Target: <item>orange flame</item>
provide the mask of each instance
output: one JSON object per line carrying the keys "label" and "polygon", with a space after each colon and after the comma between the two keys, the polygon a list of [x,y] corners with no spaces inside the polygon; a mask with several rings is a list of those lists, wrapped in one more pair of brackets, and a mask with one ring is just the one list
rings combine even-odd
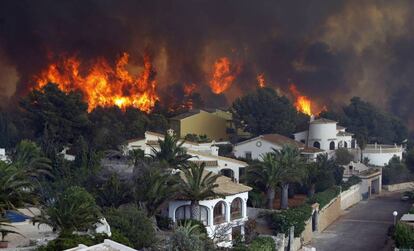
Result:
{"label": "orange flame", "polygon": [[297,87],[293,84],[291,84],[289,88],[291,92],[295,98],[294,106],[296,107],[297,111],[299,111],[310,116],[312,115],[311,106],[311,101],[307,96],[301,95],[301,94],[297,89]]}
{"label": "orange flame", "polygon": [[[144,64],[142,73],[138,76],[134,78],[128,71],[126,67],[129,61],[129,54],[123,53],[117,61],[114,68],[103,58],[97,58],[89,68],[85,68],[78,58],[74,56],[66,57],[62,57],[56,62],[51,64],[39,74],[33,77],[36,83],[34,88],[39,89],[48,83],[55,83],[62,91],[67,92],[75,90],[81,91],[84,95],[84,97],[88,104],[88,112],[99,106],[107,107],[116,105],[122,109],[129,107],[134,107],[149,113],[159,98],[156,92],[156,87],[155,72],[149,57],[144,55]],[[81,71],[87,74],[80,74]]]}
{"label": "orange flame", "polygon": [[260,73],[259,75],[258,73],[256,80],[257,78],[258,84],[258,85],[260,88],[264,88],[266,86],[265,82],[264,73]]}
{"label": "orange flame", "polygon": [[239,67],[232,67],[230,60],[226,57],[222,57],[218,59],[214,62],[213,69],[213,75],[211,80],[210,81],[210,86],[213,93],[218,94],[222,93],[227,90],[229,89],[236,77],[239,73],[240,70]]}

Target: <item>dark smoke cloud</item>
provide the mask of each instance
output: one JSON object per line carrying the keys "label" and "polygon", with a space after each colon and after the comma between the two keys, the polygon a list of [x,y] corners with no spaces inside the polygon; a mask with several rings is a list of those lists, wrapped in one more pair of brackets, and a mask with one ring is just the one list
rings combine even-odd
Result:
{"label": "dark smoke cloud", "polygon": [[[138,1],[128,0],[36,1],[1,1],[0,6],[0,51],[0,66],[6,64],[18,74],[17,94],[25,93],[30,82],[30,78],[46,65],[48,52],[59,53],[74,53],[86,60],[102,55],[113,61],[122,51],[129,52],[138,65],[143,53],[148,52],[153,56],[159,82],[162,89],[173,83],[196,83],[200,92],[212,97],[207,87],[212,63],[219,57],[226,56],[234,63],[241,65],[242,70],[226,96],[230,100],[256,87],[256,75],[263,72],[268,85],[287,91],[289,83],[295,83],[299,89],[322,104],[330,105],[345,102],[352,96],[361,96],[404,117],[410,116],[407,107],[412,107],[414,98],[412,87],[414,56],[413,5],[411,1],[285,1],[265,0],[261,1],[237,0],[156,0]],[[10,83],[1,79],[0,87],[10,89]]]}

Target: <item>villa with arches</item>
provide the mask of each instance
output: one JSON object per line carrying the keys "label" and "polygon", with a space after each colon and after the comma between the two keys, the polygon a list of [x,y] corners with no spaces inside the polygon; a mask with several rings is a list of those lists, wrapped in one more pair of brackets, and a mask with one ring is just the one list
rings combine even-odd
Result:
{"label": "villa with arches", "polygon": [[[217,187],[213,190],[222,196],[199,201],[200,209],[199,221],[203,223],[206,228],[209,237],[215,240],[219,246],[226,247],[231,246],[232,241],[235,237],[244,235],[245,231],[245,223],[248,219],[247,208],[248,193],[252,188],[243,184],[234,182],[229,178],[221,175],[216,181]],[[169,203],[167,211],[168,215],[175,223],[184,219],[191,219],[191,201],[184,198],[179,198]],[[208,174],[206,171],[204,175]]]}

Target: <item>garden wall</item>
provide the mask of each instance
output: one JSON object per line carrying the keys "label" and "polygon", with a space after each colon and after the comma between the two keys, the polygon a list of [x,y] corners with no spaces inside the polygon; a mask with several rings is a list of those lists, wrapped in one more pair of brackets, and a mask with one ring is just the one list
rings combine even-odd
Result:
{"label": "garden wall", "polygon": [[347,190],[341,193],[340,197],[341,207],[342,210],[348,209],[350,207],[356,204],[360,201],[362,200],[361,189],[361,183],[352,186]]}
{"label": "garden wall", "polygon": [[403,182],[405,183],[401,183],[389,185],[383,185],[383,189],[390,192],[395,191],[411,189],[414,189],[414,182]]}
{"label": "garden wall", "polygon": [[340,196],[338,196],[334,199],[327,205],[323,208],[319,210],[318,231],[320,232],[324,230],[326,228],[340,216],[342,211],[341,208],[341,201]]}

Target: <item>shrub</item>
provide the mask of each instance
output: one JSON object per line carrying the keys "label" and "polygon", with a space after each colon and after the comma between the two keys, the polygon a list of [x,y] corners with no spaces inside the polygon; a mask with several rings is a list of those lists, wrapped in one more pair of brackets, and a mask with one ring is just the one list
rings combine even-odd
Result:
{"label": "shrub", "polygon": [[341,187],[342,187],[342,191],[346,191],[347,190],[352,186],[360,183],[362,179],[357,176],[354,175],[350,177],[347,181],[343,183]]}
{"label": "shrub", "polygon": [[280,212],[272,212],[265,215],[269,226],[274,232],[275,234],[279,233],[283,233],[288,234],[290,226],[295,226],[294,231],[295,237],[299,237],[302,232],[304,231],[305,227],[305,222],[311,217],[312,209],[309,204],[306,204],[295,208],[291,208]]}
{"label": "shrub", "polygon": [[156,239],[154,227],[150,219],[146,217],[145,213],[139,210],[137,206],[130,205],[114,209],[110,209],[104,214],[107,220],[112,229],[116,230],[127,238],[132,244],[133,248],[140,249],[146,247],[151,247],[156,243]]}
{"label": "shrub", "polygon": [[319,208],[321,209],[325,206],[333,199],[338,195],[340,191],[339,187],[335,187],[332,187],[322,192],[318,193],[315,194],[315,195],[308,199],[308,203],[317,203],[319,204]]}
{"label": "shrub", "polygon": [[172,219],[166,216],[157,215],[156,217],[157,225],[161,230],[170,230],[173,224],[173,223]]}
{"label": "shrub", "polygon": [[185,221],[183,225],[179,225],[174,231],[168,243],[167,250],[176,251],[209,250],[213,250],[212,242],[202,230],[205,226],[201,227],[197,224],[194,224],[194,221]]}
{"label": "shrub", "polygon": [[402,248],[406,249],[413,248],[414,246],[414,231],[413,227],[403,223],[397,223],[393,236],[393,238],[398,248]]}
{"label": "shrub", "polygon": [[207,232],[206,228],[202,222],[194,219],[183,219],[178,221],[178,226],[184,226],[189,224],[189,225],[193,226],[197,226],[197,231],[198,231],[203,234],[206,234],[207,236]]}
{"label": "shrub", "polygon": [[335,151],[335,161],[340,165],[346,165],[350,163],[354,158],[354,156],[345,148],[340,148]]}
{"label": "shrub", "polygon": [[34,218],[34,222],[38,222],[41,224],[46,224],[50,226],[55,230],[59,230],[61,235],[71,234],[74,231],[85,231],[91,228],[96,223],[97,223],[100,217],[100,212],[95,202],[95,199],[84,188],[76,186],[67,188],[63,193],[59,195],[54,203],[46,208],[46,209],[41,215]]}
{"label": "shrub", "polygon": [[256,237],[249,246],[247,250],[250,251],[275,251],[276,249],[274,241],[271,237]]}

